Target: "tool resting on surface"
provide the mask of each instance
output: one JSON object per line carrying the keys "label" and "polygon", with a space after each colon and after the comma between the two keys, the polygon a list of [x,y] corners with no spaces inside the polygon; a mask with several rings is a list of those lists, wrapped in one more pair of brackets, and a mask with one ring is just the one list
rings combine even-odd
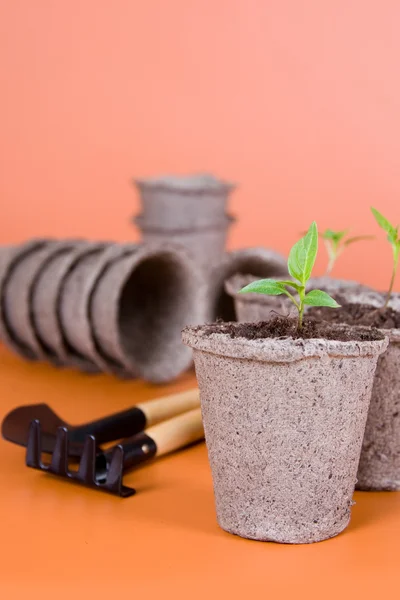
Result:
{"label": "tool resting on surface", "polygon": [[83,449],[78,470],[70,470],[68,463],[68,432],[66,428],[59,428],[50,464],[43,463],[41,457],[41,434],[39,421],[33,421],[31,425],[26,455],[26,464],[30,467],[51,473],[99,490],[108,492],[123,497],[128,497],[135,493],[134,489],[123,485],[122,480],[125,471],[146,462],[179,449],[203,439],[204,435],[200,407],[187,412],[150,428],[144,432],[139,433],[104,451],[98,453],[95,436],[87,436]]}
{"label": "tool resting on surface", "polygon": [[[30,405],[16,408],[5,417],[2,424],[2,434],[5,439],[27,447],[26,456],[27,466],[53,474],[98,490],[104,491],[123,497],[128,497],[135,493],[135,489],[122,485],[123,474],[129,469],[202,440],[204,436],[199,400],[198,389],[192,390],[139,404],[132,408],[79,426],[70,426],[64,421],[46,404]],[[115,440],[122,440],[110,448],[103,449],[100,445]],[[43,462],[42,452],[52,455],[50,462]],[[70,469],[69,462],[79,460],[78,469]]]}
{"label": "tool resting on surface", "polygon": [[102,444],[130,436],[158,423],[200,406],[198,389],[193,389],[184,392],[140,403],[130,408],[108,416],[86,423],[74,426],[61,419],[47,404],[34,404],[21,406],[14,409],[5,417],[2,423],[2,435],[6,440],[27,447],[29,430],[32,421],[39,420],[41,427],[41,436],[42,452],[53,453],[58,428],[63,427],[68,429],[69,457],[80,457],[82,453],[84,442],[88,435],[95,435],[97,444]]}

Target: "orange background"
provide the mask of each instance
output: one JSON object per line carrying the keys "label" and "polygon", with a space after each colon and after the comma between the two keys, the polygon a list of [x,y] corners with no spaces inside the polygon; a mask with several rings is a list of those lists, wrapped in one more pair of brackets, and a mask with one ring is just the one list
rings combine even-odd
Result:
{"label": "orange background", "polygon": [[[379,240],[350,247],[335,273],[385,288],[390,277],[391,253],[367,209],[372,203],[393,220],[400,219],[400,118],[399,37],[400,3],[395,0],[0,0],[0,243],[8,243],[39,235],[132,239],[138,234],[127,221],[139,205],[129,179],[158,173],[208,170],[241,183],[232,200],[232,210],[241,219],[231,237],[231,247],[264,244],[285,252],[314,217],[321,228],[353,228],[353,233],[377,233]],[[356,493],[351,524],[342,535],[320,544],[297,546],[256,543],[225,534],[216,524],[211,479],[204,443],[128,475],[126,484],[137,486],[140,494],[127,501],[65,483],[24,467],[24,450],[0,440],[0,597],[5,600],[84,598],[215,599],[264,598],[331,599],[394,597],[398,591],[400,536],[400,493]],[[23,361],[0,347],[0,417],[20,403],[47,402],[64,418],[76,424],[163,394],[196,385],[192,374],[159,389],[139,381],[123,382],[104,375],[93,377]],[[326,258],[322,251],[317,268],[321,273]]]}
{"label": "orange background", "polygon": [[[127,220],[138,206],[130,177],[171,172],[209,170],[240,183],[240,189],[233,198],[231,210],[241,218],[231,237],[231,246],[264,244],[285,252],[314,217],[321,228],[352,228],[354,233],[377,233],[379,240],[351,247],[338,265],[336,274],[386,288],[391,270],[391,253],[369,212],[368,205],[375,205],[392,220],[400,219],[400,129],[399,38],[400,4],[397,0],[144,0],[0,0],[0,154],[0,241],[6,243],[41,234],[127,239],[138,236]],[[318,267],[320,273],[326,260],[322,250]]]}

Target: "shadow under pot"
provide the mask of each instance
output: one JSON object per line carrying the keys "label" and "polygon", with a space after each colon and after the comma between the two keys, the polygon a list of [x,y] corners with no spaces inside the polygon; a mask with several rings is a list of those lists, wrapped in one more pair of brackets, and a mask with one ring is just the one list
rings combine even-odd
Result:
{"label": "shadow under pot", "polygon": [[295,320],[278,318],[262,324],[227,323],[184,329],[183,339],[193,350],[208,452],[212,472],[218,523],[224,530],[250,539],[300,544],[320,541],[337,535],[348,525],[357,470],[377,359],[387,346],[386,338],[379,331],[346,327],[322,326],[305,320],[301,338],[297,337],[297,324]]}
{"label": "shadow under pot", "polygon": [[130,255],[121,257],[107,264],[93,290],[90,306],[90,316],[95,340],[104,355],[123,365],[125,369],[150,382],[159,383],[167,382],[177,377],[192,365],[192,351],[181,342],[181,331],[185,325],[204,322],[205,307],[204,298],[201,290],[204,285],[202,278],[185,252],[172,245],[142,246]]}
{"label": "shadow under pot", "polygon": [[234,216],[225,216],[217,221],[206,227],[195,227],[184,229],[173,229],[169,230],[162,227],[154,227],[147,224],[147,221],[141,214],[133,220],[139,228],[141,233],[142,241],[147,244],[159,244],[173,242],[185,247],[196,264],[205,271],[209,271],[216,263],[220,262],[224,255],[226,249],[228,233],[235,220]]}
{"label": "shadow under pot", "polygon": [[385,353],[380,356],[377,365],[358,471],[356,489],[363,490],[388,490],[400,490],[400,372],[399,368],[400,360],[400,312],[395,311],[391,308],[384,309],[364,304],[349,304],[333,311],[329,311],[325,309],[314,309],[309,313],[319,318],[340,323],[360,324],[378,327],[388,338],[389,344]]}
{"label": "shadow under pot", "polygon": [[183,176],[162,176],[143,179],[136,179],[134,182],[139,192],[143,214],[149,227],[160,228],[167,230],[202,228],[207,228],[224,219],[226,213],[229,196],[236,186],[232,183],[221,180],[212,175],[202,174]]}

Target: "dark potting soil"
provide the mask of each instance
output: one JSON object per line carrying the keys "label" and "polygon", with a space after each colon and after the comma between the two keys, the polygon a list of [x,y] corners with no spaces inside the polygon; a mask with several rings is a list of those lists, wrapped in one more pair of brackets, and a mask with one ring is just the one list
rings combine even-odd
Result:
{"label": "dark potting soil", "polygon": [[372,328],[363,330],[348,326],[337,327],[337,325],[313,319],[306,318],[303,323],[302,329],[298,331],[297,319],[289,318],[281,316],[276,316],[267,322],[245,323],[215,323],[207,326],[199,327],[208,335],[215,333],[222,333],[227,334],[234,338],[240,337],[251,340],[270,338],[285,338],[290,337],[296,339],[322,339],[342,341],[371,341],[383,339],[384,336],[376,329]]}
{"label": "dark potting soil", "polygon": [[400,313],[389,307],[385,308],[381,307],[376,307],[364,304],[355,303],[353,304],[344,304],[338,309],[332,309],[321,307],[313,308],[308,311],[308,315],[313,318],[325,321],[331,323],[344,323],[350,325],[358,325],[374,327],[382,329],[387,329],[400,328]]}

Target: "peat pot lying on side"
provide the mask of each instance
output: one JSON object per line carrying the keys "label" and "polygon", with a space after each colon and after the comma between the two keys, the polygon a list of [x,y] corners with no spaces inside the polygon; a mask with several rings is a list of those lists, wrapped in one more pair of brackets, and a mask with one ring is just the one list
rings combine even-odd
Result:
{"label": "peat pot lying on side", "polygon": [[213,478],[217,517],[220,526],[227,531],[247,538],[288,543],[307,543],[320,541],[337,535],[348,525],[357,469],[378,356],[388,347],[386,337],[377,330],[325,325],[306,320],[299,338],[295,321],[278,317],[266,323],[249,324],[225,323],[186,328],[183,333],[183,341],[193,348],[209,457]]}

